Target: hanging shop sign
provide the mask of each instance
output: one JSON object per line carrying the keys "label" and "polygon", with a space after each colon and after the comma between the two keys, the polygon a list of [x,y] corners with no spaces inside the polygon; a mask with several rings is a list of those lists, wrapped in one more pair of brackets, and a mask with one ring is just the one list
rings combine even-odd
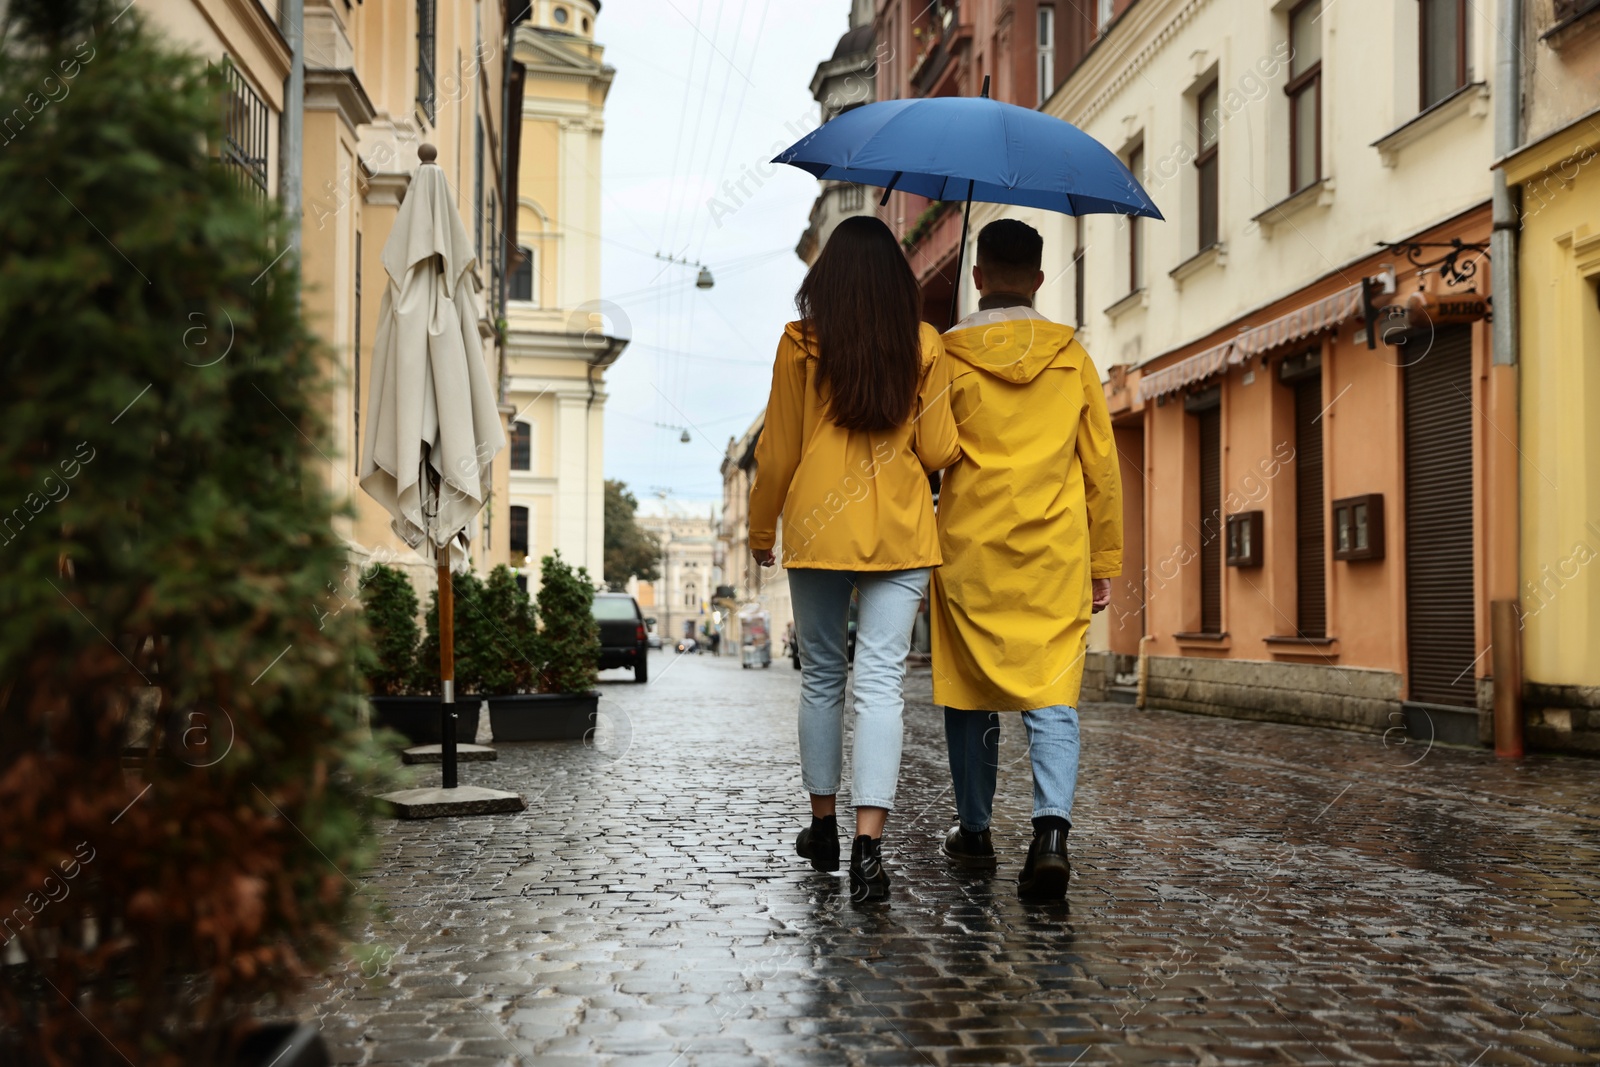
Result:
{"label": "hanging shop sign", "polygon": [[[1488,244],[1464,242],[1458,238],[1447,242],[1397,242],[1382,245],[1390,254],[1403,255],[1415,267],[1420,289],[1406,295],[1397,295],[1393,273],[1362,279],[1362,298],[1368,349],[1375,349],[1379,341],[1392,345],[1405,343],[1414,331],[1434,326],[1469,323],[1492,318],[1492,297],[1473,289],[1481,261],[1488,258]],[[1432,292],[1422,287],[1430,274],[1435,274],[1447,289]],[[1429,249],[1444,249],[1435,255]]]}

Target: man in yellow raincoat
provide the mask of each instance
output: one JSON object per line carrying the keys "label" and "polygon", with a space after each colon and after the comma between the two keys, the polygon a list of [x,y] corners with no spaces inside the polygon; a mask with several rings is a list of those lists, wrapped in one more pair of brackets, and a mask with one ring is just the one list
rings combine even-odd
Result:
{"label": "man in yellow raincoat", "polygon": [[1027,731],[1034,778],[1034,837],[1019,879],[1019,894],[1030,899],[1062,898],[1070,872],[1066,843],[1077,776],[1079,737],[1077,710],[1090,615],[1110,602],[1110,579],[1122,570],[1122,501],[1117,455],[1098,371],[1071,328],[1049,321],[1032,308],[1033,295],[1043,282],[1041,235],[1020,221],[999,219],[980,231],[973,277],[981,296],[979,309],[943,336],[952,371],[951,400],[964,456],[943,478],[938,517],[943,566],[935,570],[930,592],[934,698],[944,709],[958,821],[944,840],[944,854],[960,867],[993,868],[997,862],[989,831],[998,764],[999,712],[1020,712]]}

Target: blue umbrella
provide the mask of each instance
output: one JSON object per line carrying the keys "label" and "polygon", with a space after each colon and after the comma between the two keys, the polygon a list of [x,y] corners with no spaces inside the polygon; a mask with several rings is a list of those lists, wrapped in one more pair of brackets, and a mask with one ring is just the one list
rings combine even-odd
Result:
{"label": "blue umbrella", "polygon": [[796,166],[820,178],[884,187],[883,204],[895,188],[938,200],[967,201],[961,243],[958,249],[957,286],[973,200],[1049,209],[1071,215],[1106,213],[1164,219],[1160,211],[1120,159],[1092,137],[1067,122],[1041,112],[989,99],[987,75],[981,98],[941,97],[880,101],[846,111],[790,146],[772,161]]}

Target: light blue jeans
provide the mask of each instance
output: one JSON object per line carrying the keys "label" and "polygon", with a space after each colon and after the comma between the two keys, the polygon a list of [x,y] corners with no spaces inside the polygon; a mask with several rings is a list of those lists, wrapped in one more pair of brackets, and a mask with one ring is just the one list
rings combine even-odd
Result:
{"label": "light blue jeans", "polygon": [[[959,822],[969,833],[989,829],[1000,758],[1000,713],[945,708],[945,723],[951,771]],[[1078,712],[1069,705],[1057,705],[1020,713],[1027,732],[1034,787],[1033,817],[1058,816],[1070,822],[1078,769],[1080,744]]]}
{"label": "light blue jeans", "polygon": [[912,627],[929,580],[929,569],[851,572],[792,567],[788,574],[802,664],[801,694],[798,729],[803,783],[809,794],[836,795],[840,786],[843,754],[843,718],[848,671],[847,628],[851,591],[859,591],[855,661],[855,722],[852,795],[854,806],[893,809],[902,749],[903,680]]}

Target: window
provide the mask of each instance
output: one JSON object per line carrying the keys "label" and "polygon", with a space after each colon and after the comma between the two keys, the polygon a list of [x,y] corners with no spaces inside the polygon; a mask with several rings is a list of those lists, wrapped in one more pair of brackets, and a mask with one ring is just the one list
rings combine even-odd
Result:
{"label": "window", "polygon": [[512,428],[510,451],[510,469],[517,471],[527,471],[531,469],[531,428],[529,423],[522,421],[515,421]]}
{"label": "window", "polygon": [[1220,120],[1218,85],[1214,82],[1198,93],[1196,104],[1196,119],[1198,130],[1198,153],[1195,160],[1198,179],[1198,252],[1218,243],[1219,188],[1218,179],[1218,140]]}
{"label": "window", "polygon": [[361,437],[360,431],[361,377],[362,336],[361,332],[362,312],[362,267],[363,239],[362,232],[358,229],[355,235],[354,270],[354,328],[353,369],[353,421],[355,448],[355,455],[360,456]]}
{"label": "window", "polygon": [[553,16],[554,20],[557,25],[565,25],[569,20],[569,12],[565,7],[557,6],[553,12]]}
{"label": "window", "polygon": [[1295,459],[1297,636],[1319,638],[1326,636],[1326,548],[1324,504],[1322,428],[1320,418],[1323,408],[1320,371],[1312,371],[1294,380]]}
{"label": "window", "polygon": [[530,554],[529,545],[529,509],[524,506],[512,505],[510,511],[509,550],[514,562],[525,558]]}
{"label": "window", "polygon": [[419,110],[430,124],[436,119],[436,95],[435,72],[436,44],[436,0],[417,0],[417,91],[416,100]]}
{"label": "window", "polygon": [[1042,6],[1038,10],[1037,59],[1037,105],[1042,107],[1051,95],[1055,86],[1055,18],[1054,7]]}
{"label": "window", "polygon": [[518,246],[518,261],[511,276],[510,291],[510,300],[533,301],[534,297],[533,279],[535,275],[534,250],[525,246]]}
{"label": "window", "polygon": [[484,134],[482,122],[475,124],[474,149],[474,231],[476,256],[480,265],[484,263],[483,249],[484,215],[483,179],[484,175]]}
{"label": "window", "polygon": [[[1129,292],[1133,293],[1144,287],[1143,228],[1141,224],[1142,220],[1136,216],[1127,216],[1129,231]],[[1140,182],[1144,181],[1144,150],[1142,143],[1129,153],[1127,165],[1135,180]]]}
{"label": "window", "polygon": [[862,186],[854,184],[847,184],[840,187],[838,198],[838,205],[841,211],[860,211],[864,204],[864,195]]}
{"label": "window", "polygon": [[1306,0],[1290,13],[1290,79],[1285,88],[1290,102],[1290,192],[1297,192],[1320,180],[1321,158],[1320,118],[1321,0]]}
{"label": "window", "polygon": [[1470,77],[1470,6],[1467,0],[1420,0],[1421,80],[1421,106],[1425,109],[1439,102],[1467,84]]}
{"label": "window", "polygon": [[1098,0],[1096,28],[1099,33],[1104,34],[1108,29],[1113,19],[1114,0]]}
{"label": "window", "polygon": [[1199,510],[1199,550],[1201,599],[1200,633],[1222,634],[1221,580],[1223,571],[1224,525],[1221,514],[1221,409],[1219,395],[1210,406],[1198,412]]}
{"label": "window", "polygon": [[224,61],[222,68],[223,133],[220,156],[223,165],[234,172],[242,188],[264,199],[268,186],[268,111],[266,103],[256,94],[231,61]]}

